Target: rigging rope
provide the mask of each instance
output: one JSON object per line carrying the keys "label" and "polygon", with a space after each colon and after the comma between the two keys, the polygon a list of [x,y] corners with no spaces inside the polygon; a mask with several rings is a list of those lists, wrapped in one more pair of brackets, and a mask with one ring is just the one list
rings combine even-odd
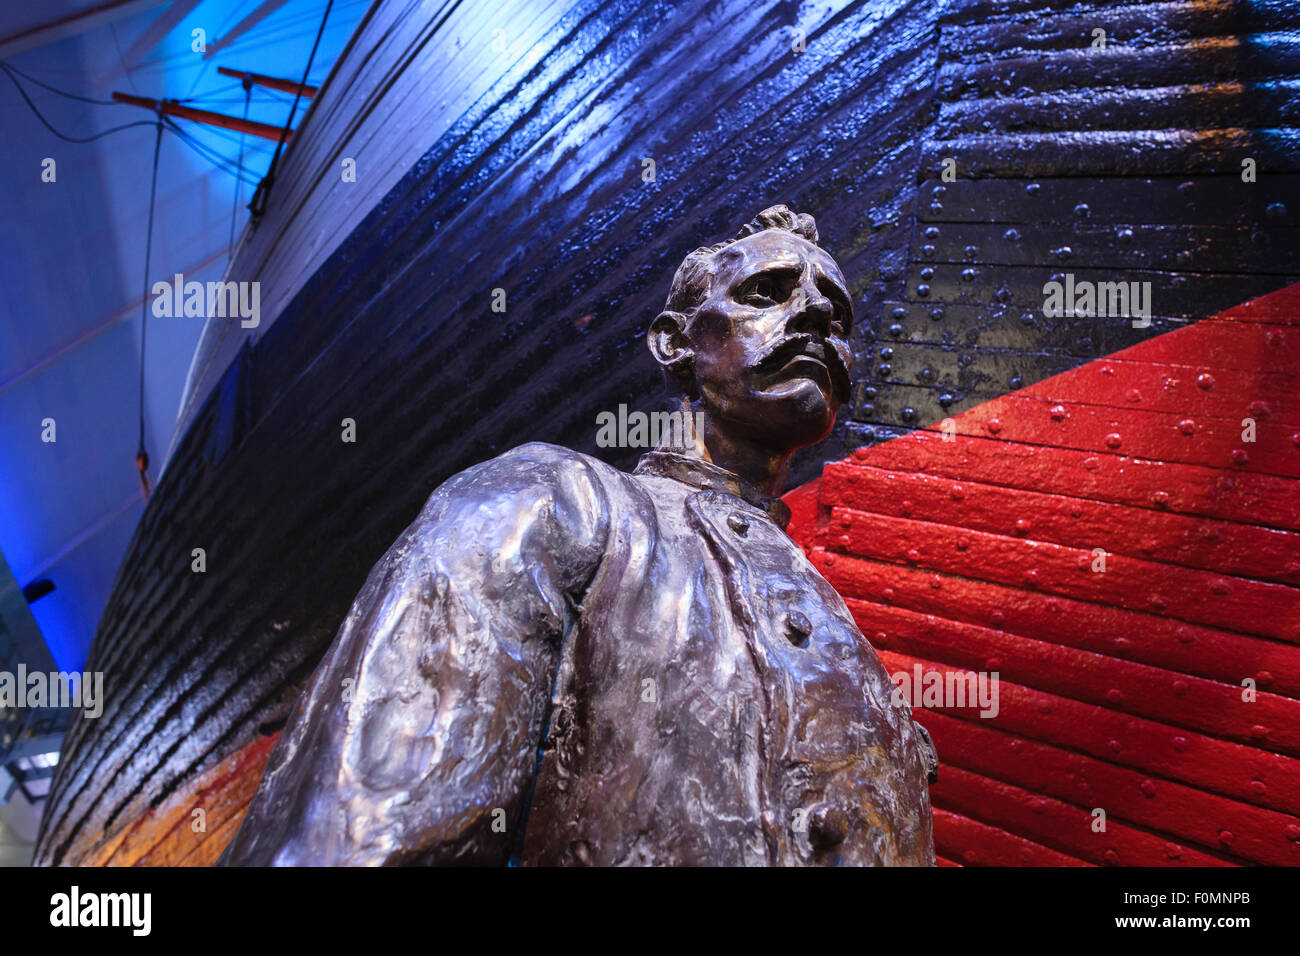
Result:
{"label": "rigging rope", "polygon": [[305,86],[333,4],[333,0],[329,0],[322,19],[287,120],[281,132],[277,146],[266,175],[258,186],[249,205],[250,213],[254,219],[258,219],[265,211],[267,198],[274,183],[274,177],[282,148],[292,123],[302,92],[302,87]]}
{"label": "rigging rope", "polygon": [[[167,129],[174,134],[191,149],[214,166],[218,170],[237,177],[244,183],[255,184],[256,180],[249,179],[241,172],[237,173],[233,166],[233,161],[227,159],[215,150],[188,133],[167,116],[163,121]],[[206,130],[207,133],[215,130]]]}
{"label": "rigging rope", "polygon": [[6,62],[2,64],[5,69],[14,73],[31,83],[57,95],[73,100],[97,105],[121,106],[116,101],[95,99],[68,92],[53,86],[38,79]]}
{"label": "rigging rope", "polygon": [[[122,106],[115,101],[99,101],[71,94],[32,78],[25,73],[0,61],[0,69],[4,70],[38,120],[57,138],[72,143],[89,143],[118,131],[141,126],[155,126],[157,121],[143,120],[122,125],[85,138],[71,137],[57,130],[38,109],[14,75],[20,76],[56,94],[96,105]],[[253,185],[257,181],[245,178],[241,167],[238,172],[233,168],[234,164],[214,149],[196,139],[168,118],[164,116],[163,121],[169,130],[178,136],[193,150],[217,169]],[[208,131],[220,135],[219,130],[213,129]]]}
{"label": "rigging rope", "polygon": [[[234,201],[231,218],[228,257],[233,257],[233,252],[236,218],[240,201],[242,197],[242,159],[244,152],[244,133],[241,128],[239,139],[239,145],[237,154],[238,170]],[[243,84],[245,93],[244,120],[247,122],[253,84],[250,78],[244,77]]]}
{"label": "rigging rope", "polygon": [[126,124],[103,131],[90,137],[80,138],[68,136],[55,129],[40,111],[14,75],[17,71],[4,62],[0,66],[38,119],[52,134],[62,140],[73,143],[89,143],[115,132],[139,126],[153,125],[152,121],[139,121]]}
{"label": "rigging rope", "polygon": [[160,116],[157,124],[152,174],[144,269],[144,285],[141,310],[141,335],[139,389],[139,439],[136,463],[140,478],[143,495],[147,501],[151,492],[151,484],[148,474],[149,460],[145,444],[145,377],[147,338],[147,317],[149,310],[149,276],[160,150],[163,126]]}

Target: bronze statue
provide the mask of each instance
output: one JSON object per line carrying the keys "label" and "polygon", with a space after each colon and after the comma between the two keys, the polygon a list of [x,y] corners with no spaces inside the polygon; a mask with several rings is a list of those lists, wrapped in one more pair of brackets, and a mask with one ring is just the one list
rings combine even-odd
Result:
{"label": "bronze statue", "polygon": [[665,309],[648,329],[649,349],[680,390],[690,429],[679,447],[660,446],[628,474],[585,455],[541,442],[522,446],[452,477],[433,493],[419,517],[376,565],[288,722],[241,828],[221,860],[226,864],[401,864],[934,865],[928,782],[937,768],[933,747],[906,705],[894,707],[889,677],[839,597],[784,532],[790,511],[778,498],[794,451],[826,438],[849,391],[851,301],[841,270],[820,247],[813,218],[776,205],[761,213],[733,240],[693,251],[677,271]]}

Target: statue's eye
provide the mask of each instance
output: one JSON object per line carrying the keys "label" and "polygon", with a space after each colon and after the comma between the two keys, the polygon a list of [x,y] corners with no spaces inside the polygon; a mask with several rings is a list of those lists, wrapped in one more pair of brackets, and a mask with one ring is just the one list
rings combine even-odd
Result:
{"label": "statue's eye", "polygon": [[778,283],[771,276],[761,276],[752,282],[744,297],[744,301],[752,305],[763,307],[771,305],[778,301],[779,295]]}

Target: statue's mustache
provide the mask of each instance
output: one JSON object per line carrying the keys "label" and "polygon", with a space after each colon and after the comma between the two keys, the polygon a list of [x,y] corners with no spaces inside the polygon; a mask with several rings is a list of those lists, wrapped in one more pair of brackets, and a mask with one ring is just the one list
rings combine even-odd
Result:
{"label": "statue's mustache", "polygon": [[828,370],[836,397],[842,404],[850,400],[851,382],[848,371],[835,348],[804,332],[783,339],[770,348],[755,364],[755,369],[761,373],[776,372],[797,355],[809,355],[823,362]]}

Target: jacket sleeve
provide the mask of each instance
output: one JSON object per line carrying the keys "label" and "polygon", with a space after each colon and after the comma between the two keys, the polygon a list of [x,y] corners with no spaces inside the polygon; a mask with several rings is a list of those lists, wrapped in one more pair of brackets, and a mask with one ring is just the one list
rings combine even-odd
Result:
{"label": "jacket sleeve", "polygon": [[504,864],[509,857],[535,771],[562,641],[576,620],[577,606],[599,563],[609,525],[607,502],[590,460],[555,446],[534,443],[458,474],[434,492],[420,515],[373,569],[282,733],[240,829],[220,861],[226,865]]}

